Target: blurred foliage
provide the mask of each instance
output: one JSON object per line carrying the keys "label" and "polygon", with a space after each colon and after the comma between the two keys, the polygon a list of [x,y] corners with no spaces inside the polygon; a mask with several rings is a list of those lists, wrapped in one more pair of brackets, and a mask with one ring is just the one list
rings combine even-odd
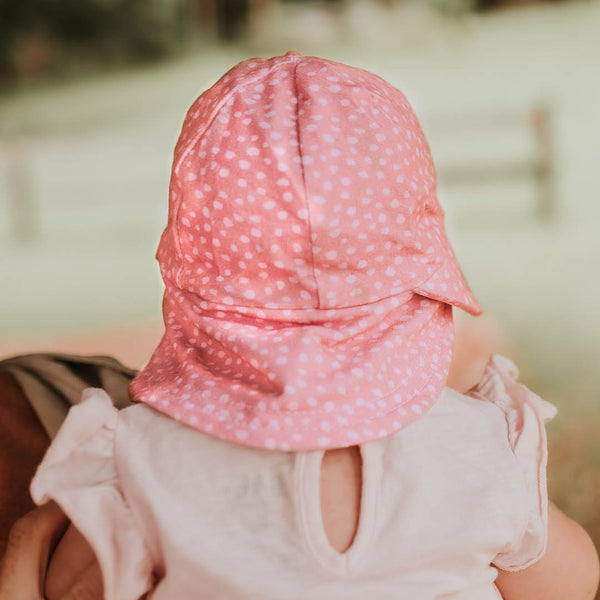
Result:
{"label": "blurred foliage", "polygon": [[96,62],[106,62],[118,60],[151,60],[167,55],[180,43],[186,23],[189,0],[20,0],[16,1],[4,0],[0,3],[0,76],[3,80],[21,78],[50,70],[58,63],[64,63],[73,49]]}
{"label": "blurred foliage", "polygon": [[442,12],[448,14],[458,14],[470,11],[484,11],[491,10],[537,4],[542,4],[546,3],[550,4],[563,2],[569,0],[427,0],[433,7]]}
{"label": "blurred foliage", "polygon": [[[0,83],[28,80],[82,63],[84,68],[92,64],[103,64],[119,61],[151,61],[168,55],[178,48],[198,30],[213,31],[225,42],[244,38],[253,13],[258,12],[261,6],[283,2],[326,4],[343,7],[349,0],[0,0]],[[434,8],[448,14],[458,14],[474,10],[482,10],[562,0],[425,0]],[[422,0],[377,0],[384,5]]]}
{"label": "blurred foliage", "polygon": [[570,0],[474,0],[477,10],[490,10],[509,7],[515,7],[527,5],[540,4],[546,3],[547,4],[557,4],[561,2],[565,2]]}
{"label": "blurred foliage", "polygon": [[478,4],[477,0],[429,0],[429,4],[443,13],[450,14],[460,13],[476,9],[478,8]]}
{"label": "blurred foliage", "polygon": [[248,23],[250,8],[250,4],[249,0],[222,0],[216,2],[216,12],[218,33],[220,38],[227,41],[231,41],[243,37]]}

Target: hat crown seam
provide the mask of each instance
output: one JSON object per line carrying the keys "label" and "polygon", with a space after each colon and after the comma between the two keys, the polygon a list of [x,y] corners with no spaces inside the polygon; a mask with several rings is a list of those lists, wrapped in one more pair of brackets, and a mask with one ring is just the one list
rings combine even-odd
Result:
{"label": "hat crown seam", "polygon": [[298,90],[297,73],[299,62],[297,59],[295,62],[293,75],[294,79],[294,86],[296,101],[296,133],[298,144],[299,163],[303,186],[304,198],[307,214],[308,240],[308,247],[310,251],[311,269],[315,287],[316,299],[316,309],[322,309],[319,290],[319,285],[315,269],[315,262],[312,238],[312,219],[306,179],[305,167],[303,157],[300,121],[300,99]]}

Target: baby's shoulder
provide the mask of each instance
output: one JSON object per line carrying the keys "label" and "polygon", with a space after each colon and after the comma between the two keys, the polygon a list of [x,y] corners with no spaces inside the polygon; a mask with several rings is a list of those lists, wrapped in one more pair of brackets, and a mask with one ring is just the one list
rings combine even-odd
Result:
{"label": "baby's shoulder", "polygon": [[532,440],[539,438],[546,445],[545,424],[556,416],[557,410],[554,405],[543,399],[518,380],[519,376],[519,370],[511,360],[499,354],[494,354],[490,359],[479,383],[467,392],[465,396],[478,402],[480,407],[485,406],[493,406],[501,412],[506,422],[509,441],[511,448],[515,451],[521,437]]}
{"label": "baby's shoulder", "polygon": [[270,461],[275,463],[282,452],[260,451],[256,449],[227,441],[188,425],[143,403],[136,403],[119,411],[119,424],[117,432],[117,450],[121,460],[138,466],[143,460],[156,474],[161,471],[171,476],[178,472],[184,472],[192,468],[205,469],[205,473],[218,471],[217,465],[227,465],[227,469],[232,473],[248,470]]}
{"label": "baby's shoulder", "polygon": [[419,443],[428,438],[440,446],[451,444],[455,449],[461,445],[468,447],[483,443],[488,450],[495,444],[501,449],[516,452],[518,446],[545,444],[545,424],[555,416],[557,409],[518,381],[518,369],[510,359],[496,354],[491,357],[478,384],[464,393],[446,387],[427,415],[399,432],[398,437],[406,441],[412,439]]}
{"label": "baby's shoulder", "polygon": [[505,422],[505,412],[492,398],[474,396],[472,390],[465,392],[460,392],[446,386],[427,416],[436,420],[446,419],[455,422],[455,424],[461,423],[470,424],[477,422],[482,424],[486,422],[492,423]]}

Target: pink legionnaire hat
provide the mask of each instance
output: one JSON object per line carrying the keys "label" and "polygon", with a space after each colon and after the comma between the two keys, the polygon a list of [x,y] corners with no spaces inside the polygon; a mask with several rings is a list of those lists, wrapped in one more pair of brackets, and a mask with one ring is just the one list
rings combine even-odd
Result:
{"label": "pink legionnaire hat", "polygon": [[291,52],[281,57],[248,60],[236,66],[196,100],[187,113],[175,151],[170,188],[169,217],[157,253],[165,286],[163,308],[166,332],[150,360],[131,385],[132,397],[192,427],[228,441],[268,449],[301,450],[349,446],[385,437],[426,413],[446,384],[453,342],[452,304],[476,315],[481,310],[467,286],[445,233],[442,212],[436,197],[436,176],[428,145],[405,95],[377,76],[356,68]]}

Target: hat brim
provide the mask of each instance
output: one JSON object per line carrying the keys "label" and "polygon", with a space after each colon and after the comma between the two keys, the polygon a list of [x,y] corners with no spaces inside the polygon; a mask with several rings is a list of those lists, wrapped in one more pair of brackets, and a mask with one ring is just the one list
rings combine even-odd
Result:
{"label": "hat brim", "polygon": [[[451,359],[454,334],[450,305],[409,293],[404,298],[390,298],[372,305],[341,310],[334,328],[328,311],[297,311],[303,322],[279,321],[256,319],[247,314],[228,318],[223,311],[187,314],[198,334],[195,344],[171,332],[166,334],[150,361],[131,385],[132,397],[198,430],[228,441],[260,448],[297,451],[350,446],[386,437],[424,415],[439,397],[445,386]],[[185,302],[174,302],[165,307],[169,311],[184,309]],[[210,359],[221,355],[218,365]],[[270,382],[265,381],[267,374],[274,376]]]}
{"label": "hat brim", "polygon": [[470,290],[447,237],[442,233],[441,248],[438,255],[444,257],[440,266],[430,278],[412,288],[414,292],[429,298],[455,306],[475,316],[482,314],[482,309]]}

